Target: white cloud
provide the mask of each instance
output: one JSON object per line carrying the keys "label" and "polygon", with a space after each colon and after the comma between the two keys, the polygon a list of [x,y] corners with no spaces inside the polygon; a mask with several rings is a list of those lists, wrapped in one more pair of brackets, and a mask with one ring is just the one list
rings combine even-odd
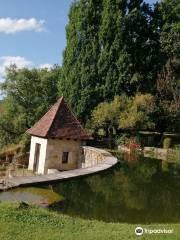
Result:
{"label": "white cloud", "polygon": [[25,67],[30,69],[34,68],[41,69],[46,69],[51,70],[53,68],[53,64],[49,64],[49,63],[42,64],[38,66],[35,66],[34,63],[33,63],[24,57],[18,56],[1,56],[0,59],[0,82],[2,82],[3,81],[6,74],[6,68],[10,67],[11,65],[15,64],[18,69],[21,69]]}
{"label": "white cloud", "polygon": [[46,69],[50,70],[53,66],[52,64],[46,63],[44,64],[42,64],[38,67],[41,69]]}
{"label": "white cloud", "polygon": [[1,32],[3,33],[10,34],[19,32],[24,31],[32,31],[41,32],[45,30],[44,25],[45,20],[38,20],[34,18],[26,19],[23,18],[19,19],[4,18],[0,18],[0,34]]}
{"label": "white cloud", "polygon": [[16,64],[17,68],[22,68],[31,66],[32,62],[23,57],[19,56],[3,56],[1,57],[0,58],[0,78],[4,76],[5,74],[5,72],[6,68],[13,64]]}

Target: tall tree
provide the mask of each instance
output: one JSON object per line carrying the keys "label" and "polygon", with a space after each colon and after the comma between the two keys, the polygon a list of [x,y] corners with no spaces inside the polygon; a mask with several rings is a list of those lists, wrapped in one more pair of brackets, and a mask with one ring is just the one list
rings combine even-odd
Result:
{"label": "tall tree", "polygon": [[67,40],[67,46],[64,53],[64,58],[62,70],[62,77],[59,82],[59,92],[65,96],[74,110],[81,119],[86,121],[92,109],[101,101],[109,101],[113,99],[115,95],[125,93],[130,95],[134,94],[138,91],[149,91],[149,86],[154,84],[157,65],[157,59],[159,42],[157,30],[154,23],[152,25],[153,10],[141,0],[132,1],[122,0],[80,0],[73,3],[70,10],[69,19],[69,23],[66,30]]}
{"label": "tall tree", "polygon": [[144,3],[143,0],[130,1],[120,0],[116,0],[112,1],[108,0],[103,0],[102,22],[100,29],[100,36],[101,52],[99,60],[99,73],[104,89],[104,95],[105,99],[113,100],[114,95],[124,92],[130,95],[134,94],[138,91],[142,91],[146,92],[149,91],[149,86],[154,84],[154,81],[156,73],[159,42],[157,27],[155,30],[155,24],[152,24],[153,15],[153,11],[148,4]]}
{"label": "tall tree", "polygon": [[[179,78],[178,68],[178,64],[174,64],[179,62],[179,31],[180,27],[179,22],[179,4],[178,0],[163,0],[152,7],[142,0],[80,0],[74,2],[71,7],[69,17],[69,23],[66,30],[67,34],[67,46],[64,53],[64,58],[62,70],[62,76],[59,82],[59,93],[66,97],[76,113],[85,123],[88,118],[92,110],[101,102],[105,101],[108,102],[113,100],[116,95],[126,94],[129,96],[135,96],[137,92],[154,94],[157,93],[158,98],[162,99],[159,110],[159,117],[162,112],[167,115],[172,113],[163,110],[164,102],[168,96],[158,97],[166,92],[156,88],[156,79],[168,72],[167,68],[173,64],[170,74],[165,78],[172,79],[165,82],[175,82],[170,85],[175,87],[176,94],[172,96],[172,101],[179,91],[177,82]],[[173,103],[168,106],[179,106]],[[159,83],[159,87],[164,85]],[[167,62],[168,66],[164,66]]]}
{"label": "tall tree", "polygon": [[125,42],[124,47],[124,51],[128,52],[129,58],[130,66],[128,71],[130,75],[129,81],[127,84],[130,89],[130,92],[135,91],[148,92],[152,92],[155,86],[155,80],[157,72],[158,67],[159,45],[159,34],[158,27],[153,20],[155,13],[151,7],[146,3],[142,0],[129,0],[127,6],[127,12],[125,18],[125,23],[124,40]]}
{"label": "tall tree", "polygon": [[161,30],[160,34],[161,40],[161,50],[164,54],[165,57],[166,55],[166,59],[171,59],[175,57],[180,59],[180,2],[177,0],[162,0],[159,5],[159,9],[161,13]]}
{"label": "tall tree", "polygon": [[69,23],[66,29],[67,39],[67,46],[64,53],[64,58],[62,72],[62,77],[59,82],[59,92],[64,95],[78,116],[84,121],[90,112],[91,109],[96,105],[99,98],[99,84],[97,63],[98,59],[99,51],[99,45],[98,34],[100,19],[101,0],[81,0],[72,4],[70,11],[69,18]]}
{"label": "tall tree", "polygon": [[161,57],[162,69],[158,75],[157,82],[157,104],[159,107],[157,114],[158,115],[157,120],[158,126],[161,131],[180,131],[180,69],[180,9],[180,2],[177,0],[164,0],[157,6],[160,13],[161,18],[160,25],[160,33],[161,47],[160,49],[161,53]]}
{"label": "tall tree", "polygon": [[[126,0],[116,1],[118,0],[103,0],[102,19],[99,31],[100,53],[98,61],[98,71],[104,100],[112,100],[114,96],[118,94],[123,84],[124,79],[122,79],[119,75],[120,70],[119,67],[124,68],[128,64],[125,58],[127,56],[122,54],[123,44],[123,37],[124,17],[126,9]],[[122,65],[116,63],[122,59]]]}

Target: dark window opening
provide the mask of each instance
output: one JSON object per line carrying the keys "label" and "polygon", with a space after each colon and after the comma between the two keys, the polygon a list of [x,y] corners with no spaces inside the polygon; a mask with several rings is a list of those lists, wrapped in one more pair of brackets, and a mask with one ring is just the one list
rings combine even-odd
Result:
{"label": "dark window opening", "polygon": [[62,159],[62,163],[64,164],[68,163],[68,160],[69,152],[63,152]]}

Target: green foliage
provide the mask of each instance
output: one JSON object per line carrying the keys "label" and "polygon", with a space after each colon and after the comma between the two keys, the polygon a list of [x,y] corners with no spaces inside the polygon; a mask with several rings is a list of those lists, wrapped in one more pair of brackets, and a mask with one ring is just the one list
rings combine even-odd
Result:
{"label": "green foliage", "polygon": [[100,20],[100,12],[101,0],[81,0],[73,3],[70,10],[69,17],[69,23],[66,29],[67,41],[67,46],[64,52],[63,66],[62,70],[62,74],[61,78],[59,82],[59,93],[65,97],[79,118],[80,117],[85,122],[92,108],[94,108],[100,97],[100,84],[98,76],[97,62],[98,58],[99,50],[98,31]]}
{"label": "green foliage", "polygon": [[127,134],[124,134],[120,135],[120,136],[116,138],[116,145],[123,145],[131,143],[130,142],[130,138]]}
{"label": "green foliage", "polygon": [[163,148],[167,149],[171,147],[172,143],[172,139],[169,137],[165,137],[163,141]]}
{"label": "green foliage", "polygon": [[4,92],[5,96],[3,104],[3,112],[0,116],[0,145],[6,145],[12,143],[16,143],[22,140],[26,143],[26,139],[23,135],[27,129],[31,127],[48,109],[56,100],[58,98],[57,89],[57,83],[60,73],[60,69],[56,67],[49,71],[46,69],[39,70],[35,69],[30,70],[28,69],[24,69],[18,70],[15,66],[11,66],[7,71],[5,82],[1,84],[1,90]]}
{"label": "green foliage", "polygon": [[122,97],[116,96],[113,101],[109,103],[107,102],[100,103],[93,111],[92,114],[91,125],[94,130],[99,129],[105,129],[103,130],[107,133],[105,134],[108,135],[112,132],[113,132],[113,129],[117,130],[118,126],[118,118],[120,113],[120,109],[124,107],[123,105],[124,103],[124,98]]}
{"label": "green foliage", "polygon": [[158,107],[156,119],[157,119],[157,127],[161,132],[166,131],[172,131],[176,132],[180,131],[180,120],[179,122],[180,116],[179,108],[180,104],[180,70],[179,72],[180,66],[180,17],[179,13],[180,9],[180,4],[178,0],[162,0],[157,7],[160,17],[159,25],[160,43],[161,41],[160,49],[160,53],[161,61],[162,65],[160,73],[158,74],[157,83],[156,103]]}
{"label": "green foliage", "polygon": [[180,60],[179,60],[175,58],[173,60],[169,59],[159,75],[157,81],[156,106],[157,104],[157,125],[159,130],[162,131],[168,131],[179,132],[180,130],[180,110],[179,112],[180,104],[180,74],[179,70],[180,64]]}
{"label": "green foliage", "polygon": [[122,133],[117,137],[116,138],[116,145],[129,145],[129,147],[133,146],[134,144],[137,145],[141,145],[141,143],[139,137],[140,136],[135,135],[137,136],[133,136],[130,134]]}
{"label": "green foliage", "polygon": [[115,97],[113,101],[108,103],[109,102],[104,102],[99,104],[92,112],[91,121],[90,125],[94,132],[101,128],[106,132],[108,136],[113,135],[113,129],[116,134],[119,129],[129,130],[152,129],[156,126],[155,125],[151,116],[154,112],[155,107],[154,103],[154,99],[152,95],[148,94],[138,94],[134,97],[128,97],[124,95]]}
{"label": "green foliage", "polygon": [[180,40],[179,42],[180,36],[180,14],[179,16],[180,8],[180,2],[177,0],[164,0],[160,3],[159,7],[161,14],[162,21],[161,24],[162,25],[161,30],[160,36],[161,44],[161,51],[169,58],[171,58],[175,56],[180,57]]}
{"label": "green foliage", "polygon": [[154,103],[154,99],[152,95],[148,94],[143,95],[137,94],[133,99],[132,97],[128,103],[127,103],[126,107],[123,112],[121,112],[119,120],[119,128],[126,129],[134,129],[139,130],[148,129],[152,129],[156,126],[155,125],[151,119],[151,114],[153,114],[155,107]]}
{"label": "green foliage", "polygon": [[69,23],[66,29],[67,45],[64,54],[62,72],[62,76],[59,82],[59,91],[60,95],[64,95],[78,116],[85,122],[90,114],[91,110],[101,102],[113,101],[115,95],[128,94],[133,94],[139,91],[152,91],[158,66],[157,61],[157,56],[159,43],[158,40],[157,26],[152,20],[153,11],[148,5],[142,1],[129,1],[125,0],[119,1],[101,0],[80,0],[73,3],[70,10],[69,19]]}
{"label": "green foliage", "polygon": [[[177,120],[179,119],[179,83],[180,79],[179,70],[179,39],[180,35],[179,14],[180,3],[176,0],[164,0],[155,4],[153,8],[142,0],[135,1],[133,0],[112,1],[108,0],[80,0],[74,2],[71,7],[69,17],[69,23],[66,30],[67,44],[64,54],[62,70],[62,76],[59,81],[59,94],[65,96],[75,112],[85,124],[93,109],[100,103],[105,102],[101,107],[105,111],[108,107],[105,103],[112,101],[116,95],[124,95],[133,96],[139,92],[152,94],[156,96],[156,113],[154,116],[154,121],[159,131],[169,130],[174,131],[180,125]],[[123,114],[120,124],[123,128],[133,128],[139,121],[139,128],[143,129],[147,127],[149,121],[148,129],[153,127],[144,111],[136,111],[136,105],[129,107],[130,111]],[[144,127],[141,120],[144,119]],[[105,123],[110,121],[106,118]],[[133,114],[129,114],[132,110]]]}
{"label": "green foliage", "polygon": [[[151,7],[142,0],[79,0],[72,3],[69,14],[69,22],[66,28],[67,45],[65,49],[62,68],[54,67],[51,71],[34,69],[30,70],[26,69],[19,70],[14,66],[8,69],[5,82],[1,85],[5,98],[0,104],[0,148],[8,144],[21,142],[26,145],[29,140],[23,135],[26,129],[30,127],[43,115],[59,96],[63,95],[81,121],[89,127],[94,134],[98,130],[102,135],[111,136],[121,129],[127,130],[152,129],[156,126],[157,131],[179,131],[180,121],[180,113],[179,109],[180,103],[180,40],[180,31],[179,16],[180,4],[178,0],[163,0]],[[91,112],[93,121],[89,122]]]}
{"label": "green foliage", "polygon": [[2,114],[4,110],[3,105],[3,100],[0,100],[0,114]]}
{"label": "green foliage", "polygon": [[178,151],[179,155],[180,153],[180,144],[175,144],[174,147],[175,150]]}

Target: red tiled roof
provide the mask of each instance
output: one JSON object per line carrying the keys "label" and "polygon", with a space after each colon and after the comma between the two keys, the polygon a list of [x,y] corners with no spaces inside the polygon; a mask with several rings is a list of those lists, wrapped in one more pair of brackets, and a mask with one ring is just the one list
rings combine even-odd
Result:
{"label": "red tiled roof", "polygon": [[80,123],[74,115],[72,111],[70,110],[63,97],[61,97],[50,109],[36,124],[25,132],[29,134],[35,136],[47,138],[58,138],[79,139],[91,139],[91,137],[87,135],[87,134]]}

